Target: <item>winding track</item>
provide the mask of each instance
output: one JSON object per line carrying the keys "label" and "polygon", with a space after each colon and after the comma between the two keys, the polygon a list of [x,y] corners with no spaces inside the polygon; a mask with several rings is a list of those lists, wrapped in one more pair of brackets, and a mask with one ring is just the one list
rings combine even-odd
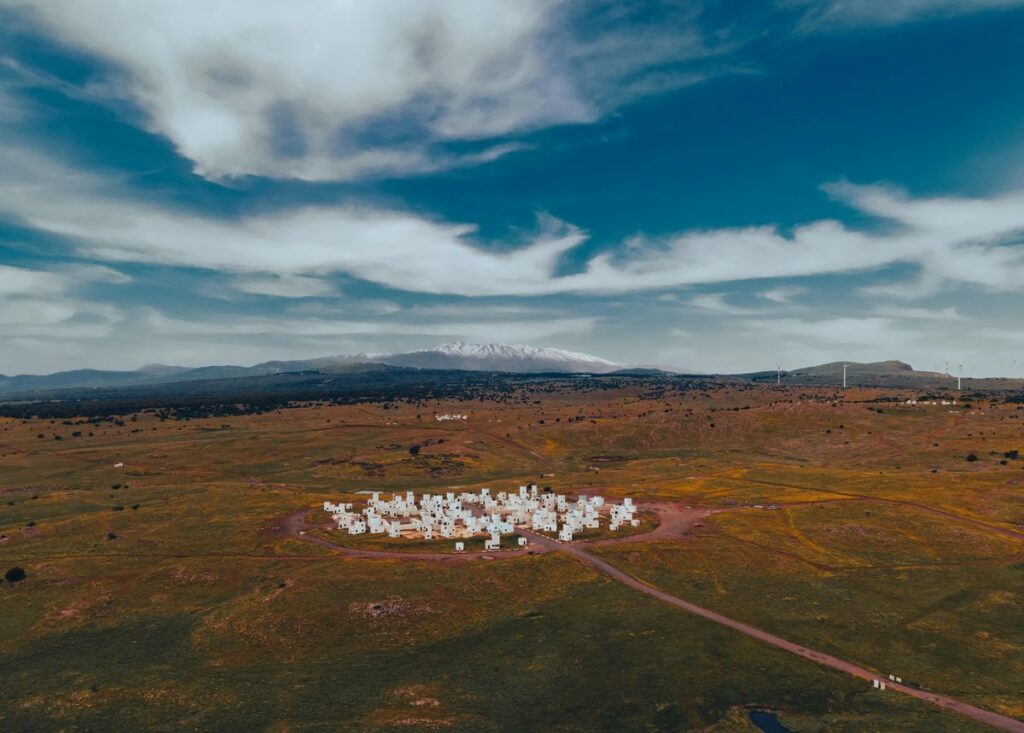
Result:
{"label": "winding track", "polygon": [[[852,663],[796,643],[690,602],[652,586],[586,551],[583,544],[563,543],[520,527],[517,532],[529,538],[540,551],[562,552],[627,586],[673,606],[824,666],[865,680],[884,679],[882,675]],[[470,560],[482,557],[515,557],[539,550],[524,550],[506,551],[492,555],[488,553],[449,554],[445,553],[402,553],[344,548],[317,537],[298,533],[304,525],[305,512],[297,512],[284,519],[280,528],[282,533],[331,548],[353,557],[422,560]],[[927,691],[885,679],[886,687],[1011,733],[1024,733],[1024,722],[974,706],[951,697]],[[681,535],[692,526],[701,510],[690,510],[691,514],[685,515],[679,506],[674,513],[671,505],[659,505],[654,508],[663,519],[658,528],[649,533],[588,543],[593,545],[645,540]]]}
{"label": "winding track", "polygon": [[[567,553],[593,568],[632,588],[666,603],[827,667],[867,680],[880,679],[885,677],[860,666],[787,640],[783,638],[689,602],[652,586],[587,552],[579,545],[558,543],[548,538],[528,531],[519,531],[542,547]],[[969,717],[997,728],[1015,733],[1024,733],[1024,722],[942,695],[884,679],[888,689],[892,689]]]}

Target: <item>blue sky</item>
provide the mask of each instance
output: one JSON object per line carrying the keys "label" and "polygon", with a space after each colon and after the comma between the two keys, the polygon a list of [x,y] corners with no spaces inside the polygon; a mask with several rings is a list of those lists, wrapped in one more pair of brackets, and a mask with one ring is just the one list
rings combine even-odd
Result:
{"label": "blue sky", "polygon": [[46,372],[78,367],[131,368],[154,362],[194,365],[420,348],[451,340],[527,343],[588,351],[618,361],[703,371],[792,368],[825,361],[899,358],[926,370],[964,361],[966,373],[1024,375],[1024,136],[1024,0],[799,0],[616,4],[434,0],[286,4],[211,0],[193,9],[171,2],[0,0],[0,373]]}

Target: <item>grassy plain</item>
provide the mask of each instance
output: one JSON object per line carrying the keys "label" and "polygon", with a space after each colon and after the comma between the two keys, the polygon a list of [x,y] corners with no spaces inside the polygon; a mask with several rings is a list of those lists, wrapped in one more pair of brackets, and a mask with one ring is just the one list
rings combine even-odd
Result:
{"label": "grassy plain", "polygon": [[[15,730],[108,729],[566,731],[752,731],[745,706],[773,709],[792,731],[970,731],[983,729],[959,716],[866,685],[658,603],[558,553],[458,563],[348,558],[273,531],[283,516],[374,488],[425,491],[486,486],[498,491],[533,481],[557,491],[680,503],[715,510],[703,526],[681,540],[607,545],[593,550],[621,568],[685,598],[791,639],[1011,716],[1024,717],[1024,544],[1012,533],[1024,531],[1024,460],[1003,455],[1024,448],[1024,409],[975,399],[971,407],[907,406],[874,400],[913,393],[788,387],[653,389],[642,381],[633,388],[599,391],[537,388],[497,401],[303,407],[229,418],[166,421],[144,412],[113,422],[0,419],[0,571],[23,566],[27,580],[0,584],[1,728]],[[437,423],[433,413],[469,412],[465,423]]]}

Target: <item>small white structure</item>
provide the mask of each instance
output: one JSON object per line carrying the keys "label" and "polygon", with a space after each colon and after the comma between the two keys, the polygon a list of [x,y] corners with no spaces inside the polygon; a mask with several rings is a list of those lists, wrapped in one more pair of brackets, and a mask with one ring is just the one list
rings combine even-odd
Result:
{"label": "small white structure", "polygon": [[564,524],[559,534],[559,540],[565,542],[571,542],[573,538],[573,530],[568,524]]}
{"label": "small white structure", "polygon": [[118,462],[114,464],[114,468],[122,468],[124,465],[124,463],[122,462]]}
{"label": "small white structure", "polygon": [[521,547],[527,547],[528,543],[527,538],[525,537],[520,536],[518,539],[518,546]]}
{"label": "small white structure", "polygon": [[485,540],[485,550],[487,551],[496,550],[500,549],[500,535],[497,533],[492,533],[489,539]]}
{"label": "small white structure", "polygon": [[350,535],[356,535],[365,533],[367,531],[367,527],[366,523],[360,520],[357,520],[350,523],[348,527],[348,531]]}
{"label": "small white structure", "polygon": [[457,541],[456,543],[455,541],[455,552],[464,552],[465,550],[465,543],[461,541]]}

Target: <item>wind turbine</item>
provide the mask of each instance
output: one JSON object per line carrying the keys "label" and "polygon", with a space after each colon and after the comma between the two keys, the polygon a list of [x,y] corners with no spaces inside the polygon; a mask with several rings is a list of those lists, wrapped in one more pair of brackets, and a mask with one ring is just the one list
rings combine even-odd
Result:
{"label": "wind turbine", "polygon": [[777,386],[781,386],[781,366],[780,364],[777,368]]}
{"label": "wind turbine", "polygon": [[964,363],[957,363],[956,365],[958,369],[957,384],[957,392],[961,391],[961,385],[963,373],[963,369]]}
{"label": "wind turbine", "polygon": [[848,363],[844,362],[843,365],[843,388],[846,389],[847,387],[847,371]]}

